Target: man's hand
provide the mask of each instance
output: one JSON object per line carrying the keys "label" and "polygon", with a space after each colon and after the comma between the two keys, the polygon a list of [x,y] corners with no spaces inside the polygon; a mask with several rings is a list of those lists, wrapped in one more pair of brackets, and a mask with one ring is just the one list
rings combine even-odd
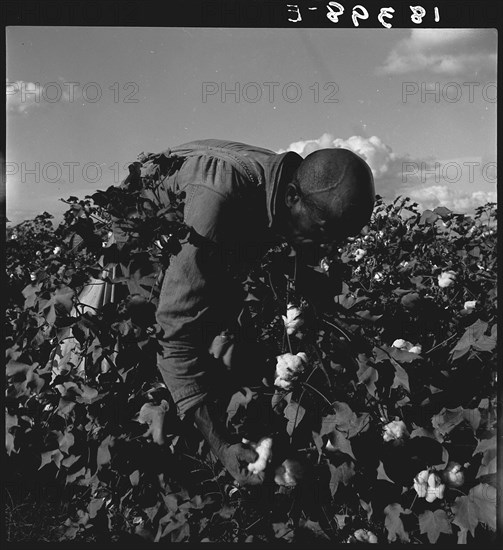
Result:
{"label": "man's hand", "polygon": [[258,458],[258,453],[244,444],[240,443],[230,445],[226,445],[219,450],[218,456],[224,466],[228,471],[240,485],[257,485],[263,483],[265,475],[265,471],[258,474],[252,474],[248,469],[248,464],[255,462]]}
{"label": "man's hand", "polygon": [[235,479],[239,483],[243,485],[256,485],[262,483],[264,479],[264,473],[254,474],[248,471],[248,464],[255,462],[258,458],[258,453],[249,446],[240,442],[233,442],[231,437],[221,417],[221,413],[215,403],[202,403],[195,411],[194,418],[197,426],[208,442],[212,450],[227,470]]}

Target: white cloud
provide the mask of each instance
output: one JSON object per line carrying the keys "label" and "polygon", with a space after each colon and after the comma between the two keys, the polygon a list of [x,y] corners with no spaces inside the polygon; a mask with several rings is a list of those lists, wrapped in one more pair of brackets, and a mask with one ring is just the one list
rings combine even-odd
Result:
{"label": "white cloud", "polygon": [[[442,205],[458,212],[469,212],[487,202],[496,202],[496,191],[471,191],[475,186],[492,184],[493,179],[484,178],[483,165],[480,158],[465,158],[446,161],[413,158],[409,155],[398,155],[378,135],[368,138],[355,135],[346,139],[338,138],[326,132],[320,138],[303,140],[292,143],[285,149],[281,149],[277,152],[293,151],[304,157],[319,149],[326,148],[343,148],[352,150],[367,162],[374,176],[376,193],[391,201],[400,195],[410,197],[424,209]],[[452,168],[458,165],[461,177],[454,188],[453,180],[456,176]],[[468,190],[460,188],[469,184]],[[434,181],[438,185],[431,185]]]}
{"label": "white cloud", "polygon": [[488,71],[494,72],[496,68],[497,34],[491,29],[419,29],[412,29],[409,37],[398,42],[387,58],[383,66],[377,69],[380,74],[403,74],[421,71],[427,71],[448,76],[463,74],[477,75],[481,71]]}
{"label": "white cloud", "polygon": [[419,204],[421,210],[432,209],[438,206],[444,206],[457,213],[467,213],[472,212],[478,207],[483,205],[488,202],[497,202],[497,195],[496,191],[485,191],[465,192],[451,188],[445,185],[437,185],[409,190],[408,195]]}
{"label": "white cloud", "polygon": [[289,145],[287,149],[277,152],[293,151],[304,157],[313,152],[319,149],[326,148],[343,148],[351,150],[363,158],[371,168],[375,180],[381,180],[382,183],[389,179],[394,179],[400,175],[401,178],[402,164],[410,159],[407,157],[401,157],[395,154],[390,146],[386,145],[378,136],[364,137],[355,135],[346,139],[336,138],[332,135],[328,133],[324,133],[320,138],[295,142]]}
{"label": "white cloud", "polygon": [[6,87],[7,113],[26,113],[33,108],[39,107],[44,104],[40,100],[42,93],[42,86],[38,83],[19,81],[12,82],[7,80]]}
{"label": "white cloud", "polygon": [[6,78],[6,103],[7,113],[16,114],[22,114],[26,115],[33,110],[45,107],[59,103],[66,103],[73,102],[82,91],[71,83],[65,83],[64,79],[58,77],[57,81],[45,84],[22,81],[23,80],[11,81]]}

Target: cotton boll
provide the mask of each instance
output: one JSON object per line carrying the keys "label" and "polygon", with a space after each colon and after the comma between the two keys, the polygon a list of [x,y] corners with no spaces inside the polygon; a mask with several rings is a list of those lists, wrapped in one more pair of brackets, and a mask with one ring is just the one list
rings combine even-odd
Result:
{"label": "cotton boll", "polygon": [[276,470],[274,479],[275,483],[281,486],[290,486],[288,487],[296,486],[297,484],[302,478],[304,474],[304,469],[302,465],[297,460],[291,459],[286,459]]}
{"label": "cotton boll", "polygon": [[401,339],[396,339],[391,346],[399,349],[402,349],[405,345],[405,340]]}
{"label": "cotton boll", "polygon": [[426,484],[422,483],[417,482],[419,481],[414,481],[414,488],[419,498],[423,498],[425,497],[427,492],[427,488]]}
{"label": "cotton boll", "polygon": [[375,534],[368,530],[363,529],[359,529],[357,530],[356,530],[353,536],[357,541],[367,543],[376,543],[379,541],[378,540]]}
{"label": "cotton boll", "polygon": [[384,426],[383,439],[387,442],[394,440],[398,440],[409,435],[406,426],[404,422],[400,420],[396,420],[391,422]]}
{"label": "cotton boll", "polygon": [[288,304],[286,316],[282,316],[283,321],[288,335],[294,334],[304,323],[304,319],[302,317],[302,308],[296,307],[292,304]]}
{"label": "cotton boll", "polygon": [[301,352],[295,355],[288,353],[278,356],[277,355],[276,376],[288,381],[303,371],[305,362],[307,364],[307,357],[305,353]]}
{"label": "cotton boll", "polygon": [[393,342],[392,346],[396,348],[401,350],[408,351],[413,347],[412,343],[408,342],[403,339],[398,339]]}
{"label": "cotton boll", "polygon": [[430,503],[434,502],[436,499],[437,498],[435,490],[431,490],[429,489],[425,498],[426,501]]}
{"label": "cotton boll", "polygon": [[428,486],[432,488],[434,488],[438,487],[441,483],[440,477],[436,474],[432,472],[429,476],[428,479]]}
{"label": "cotton boll", "polygon": [[369,531],[368,539],[368,543],[374,544],[372,543],[378,543],[378,541],[377,536],[373,533]]}
{"label": "cotton boll", "polygon": [[361,542],[365,541],[367,537],[366,532],[364,529],[360,529],[356,530],[353,536],[355,537],[355,539]]}
{"label": "cotton boll", "polygon": [[421,354],[422,350],[422,348],[421,346],[416,344],[408,350],[409,352],[410,353]]}
{"label": "cotton boll", "polygon": [[290,390],[292,386],[292,382],[290,381],[285,380],[279,377],[278,376],[275,380],[274,385],[281,388],[286,390]]}
{"label": "cotton boll", "polygon": [[455,271],[451,270],[449,270],[441,273],[437,278],[439,287],[444,288],[446,288],[452,285],[455,281],[457,276]]}
{"label": "cotton boll", "polygon": [[360,261],[367,253],[365,249],[364,249],[359,248],[355,250],[354,257],[356,261]]}
{"label": "cotton boll", "polygon": [[450,462],[442,474],[443,479],[448,486],[455,487],[461,487],[464,483],[465,479],[465,475],[461,465],[455,462]]}
{"label": "cotton boll", "polygon": [[429,474],[429,471],[427,470],[422,470],[416,477],[417,481],[420,483],[427,483]]}
{"label": "cotton boll", "polygon": [[248,463],[248,469],[251,473],[256,474],[261,473],[265,468],[267,464],[271,459],[272,455],[272,438],[266,437],[259,441],[259,442],[256,446],[250,445],[254,448],[258,455],[258,459],[253,463]]}

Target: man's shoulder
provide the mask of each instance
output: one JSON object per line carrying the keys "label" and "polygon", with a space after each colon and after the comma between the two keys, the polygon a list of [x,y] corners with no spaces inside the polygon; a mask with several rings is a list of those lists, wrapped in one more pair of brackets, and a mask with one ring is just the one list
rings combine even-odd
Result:
{"label": "man's shoulder", "polygon": [[212,138],[196,140],[176,146],[170,149],[176,153],[199,151],[211,154],[211,152],[218,153],[218,151],[233,153],[248,156],[254,153],[262,155],[277,155],[274,151],[266,148],[237,141]]}
{"label": "man's shoulder", "polygon": [[263,185],[266,181],[275,179],[282,166],[291,166],[296,168],[302,159],[296,152],[287,152],[277,153],[269,149],[236,141],[217,139],[204,139],[186,143],[172,148],[172,153],[184,156],[201,156],[216,157],[228,162],[246,178],[257,185]]}

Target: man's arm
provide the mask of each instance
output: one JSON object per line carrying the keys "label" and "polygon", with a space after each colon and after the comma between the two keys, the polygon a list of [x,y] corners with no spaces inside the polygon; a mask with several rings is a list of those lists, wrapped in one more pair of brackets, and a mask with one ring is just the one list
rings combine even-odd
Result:
{"label": "man's arm", "polygon": [[230,313],[229,308],[237,300],[230,291],[230,282],[215,254],[214,242],[223,223],[222,218],[225,214],[224,198],[210,191],[194,196],[194,189],[188,189],[185,216],[186,223],[196,231],[198,236],[196,243],[190,242],[183,243],[181,251],[173,257],[164,277],[157,313],[157,320],[164,332],[161,340],[162,352],[159,358],[159,368],[177,406],[182,416],[207,399],[213,387],[217,387],[216,378],[224,375],[220,363],[209,354],[209,347],[213,338],[221,329]]}
{"label": "man's arm", "polygon": [[225,425],[221,411],[213,402],[225,393],[221,391],[226,384],[226,373],[223,361],[210,355],[209,348],[214,338],[239,311],[241,306],[241,289],[234,286],[224,267],[223,259],[214,245],[232,228],[226,227],[227,220],[232,218],[226,211],[230,206],[223,195],[212,190],[188,185],[184,220],[197,234],[197,240],[183,244],[180,252],[173,257],[164,277],[156,319],[165,333],[161,341],[162,352],[159,358],[159,368],[181,415],[185,416],[193,413],[196,424],[210,444],[213,451],[232,475],[242,483],[261,483],[261,477],[248,473],[247,464],[257,458],[255,451],[243,444],[229,433]]}

